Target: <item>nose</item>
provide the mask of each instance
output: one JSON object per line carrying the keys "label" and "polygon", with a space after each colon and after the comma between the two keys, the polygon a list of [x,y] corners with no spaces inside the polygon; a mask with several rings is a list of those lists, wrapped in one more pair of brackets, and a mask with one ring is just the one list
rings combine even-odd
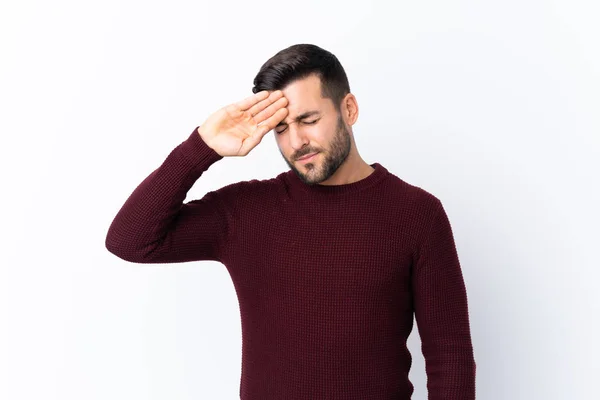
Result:
{"label": "nose", "polygon": [[298,128],[297,124],[293,123],[288,125],[288,137],[290,142],[290,146],[296,151],[300,150],[307,145],[309,141],[308,138],[303,130]]}

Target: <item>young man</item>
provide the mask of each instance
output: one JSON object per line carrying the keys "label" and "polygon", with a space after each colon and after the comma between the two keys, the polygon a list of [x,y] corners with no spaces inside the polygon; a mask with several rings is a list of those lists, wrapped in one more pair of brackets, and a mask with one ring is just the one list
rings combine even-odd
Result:
{"label": "young man", "polygon": [[[351,128],[358,116],[358,104],[349,87],[345,72],[335,55],[315,45],[302,44],[283,49],[264,64],[255,79],[254,95],[218,110],[192,132],[132,193],[113,220],[106,238],[106,249],[124,260],[139,263],[170,263],[209,260],[222,262],[230,273],[240,305],[243,338],[240,395],[241,400],[341,399],[346,400],[409,400],[414,390],[408,378],[412,358],[405,344],[416,319],[426,365],[429,399],[464,400],[475,399],[475,363],[471,341],[466,290],[449,220],[439,198],[398,178],[379,163],[367,164],[359,155]],[[203,198],[183,203],[189,189],[213,163],[225,157],[245,156],[273,129],[279,149],[290,170],[270,179],[237,182],[205,194]]]}

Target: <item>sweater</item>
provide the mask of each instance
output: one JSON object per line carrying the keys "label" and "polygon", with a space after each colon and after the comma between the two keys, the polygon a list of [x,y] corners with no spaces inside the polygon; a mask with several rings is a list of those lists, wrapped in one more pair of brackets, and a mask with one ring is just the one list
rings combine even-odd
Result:
{"label": "sweater", "polygon": [[441,201],[434,195],[397,177],[379,163],[369,164],[375,169],[367,177],[351,183],[338,185],[307,185],[291,169],[269,179],[240,181],[206,193],[202,198],[184,202],[188,191],[211,165],[223,158],[203,141],[196,128],[187,138],[171,151],[162,164],[146,177],[128,197],[109,227],[105,242],[107,250],[121,259],[134,263],[179,263],[208,260],[216,261],[225,266],[232,280],[239,303],[242,334],[242,364],[239,394],[241,400],[409,400],[415,389],[408,376],[412,361],[406,342],[416,320],[427,377],[428,399],[433,400],[470,400],[475,398],[475,362],[471,340],[466,289],[449,220]]}

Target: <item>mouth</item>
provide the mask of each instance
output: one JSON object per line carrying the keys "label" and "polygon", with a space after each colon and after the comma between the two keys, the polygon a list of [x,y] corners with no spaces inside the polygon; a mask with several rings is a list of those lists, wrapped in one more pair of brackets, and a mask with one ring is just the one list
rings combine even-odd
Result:
{"label": "mouth", "polygon": [[311,153],[302,157],[297,160],[299,161],[306,161],[310,160],[315,157],[318,153],[318,152],[316,153]]}

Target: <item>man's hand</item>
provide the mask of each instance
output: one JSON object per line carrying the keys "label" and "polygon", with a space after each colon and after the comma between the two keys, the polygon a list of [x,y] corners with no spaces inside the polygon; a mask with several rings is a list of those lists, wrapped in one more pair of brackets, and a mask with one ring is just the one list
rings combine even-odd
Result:
{"label": "man's hand", "polygon": [[265,90],[255,94],[243,100],[231,104],[220,109],[208,117],[206,121],[198,127],[198,132],[206,144],[222,156],[246,156],[254,147],[258,145],[266,133],[270,131],[289,114],[286,106],[288,102],[280,90],[270,92]]}

